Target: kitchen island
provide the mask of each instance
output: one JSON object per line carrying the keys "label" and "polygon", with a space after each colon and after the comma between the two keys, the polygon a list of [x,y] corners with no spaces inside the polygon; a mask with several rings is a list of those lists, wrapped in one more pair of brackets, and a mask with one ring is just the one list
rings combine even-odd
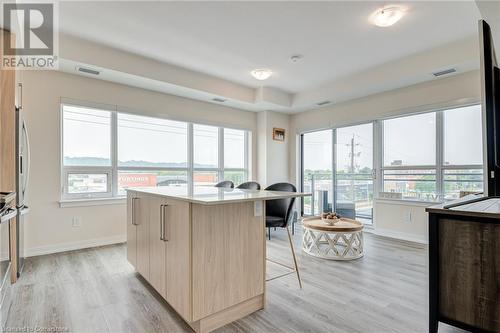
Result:
{"label": "kitchen island", "polygon": [[265,267],[266,249],[265,226],[265,201],[270,200],[306,196],[310,194],[289,192],[257,191],[208,187],[172,186],[168,187],[134,188],[127,189],[127,258],[132,265],[189,325],[195,332],[208,332],[265,307]]}

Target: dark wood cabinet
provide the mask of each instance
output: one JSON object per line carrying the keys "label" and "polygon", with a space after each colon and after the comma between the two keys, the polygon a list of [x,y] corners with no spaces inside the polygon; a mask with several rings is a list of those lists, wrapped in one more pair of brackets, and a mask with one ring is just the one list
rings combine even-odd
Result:
{"label": "dark wood cabinet", "polygon": [[480,198],[473,196],[469,196],[456,203],[431,207],[427,209],[429,213],[429,284],[430,295],[429,310],[429,332],[437,332],[439,321],[476,332],[500,332],[500,198]]}

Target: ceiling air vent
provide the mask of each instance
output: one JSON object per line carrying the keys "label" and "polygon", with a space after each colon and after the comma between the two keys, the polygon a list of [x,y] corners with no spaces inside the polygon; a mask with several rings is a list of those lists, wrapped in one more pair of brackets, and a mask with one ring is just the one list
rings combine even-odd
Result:
{"label": "ceiling air vent", "polygon": [[331,101],[327,101],[329,100],[325,101],[319,102],[315,105],[319,106],[323,106],[331,103]]}
{"label": "ceiling air vent", "polygon": [[438,77],[446,75],[457,72],[456,68],[449,68],[444,70],[432,73],[435,77]]}
{"label": "ceiling air vent", "polygon": [[216,97],[216,98],[211,99],[216,102],[222,103],[226,102],[226,99]]}
{"label": "ceiling air vent", "polygon": [[87,73],[85,74],[99,75],[100,73],[99,71],[92,69],[84,67],[77,67],[77,70],[80,72]]}

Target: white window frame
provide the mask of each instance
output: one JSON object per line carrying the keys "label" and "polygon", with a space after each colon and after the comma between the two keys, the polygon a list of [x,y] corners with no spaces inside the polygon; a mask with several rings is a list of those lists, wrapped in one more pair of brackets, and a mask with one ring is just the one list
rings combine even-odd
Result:
{"label": "white window frame", "polygon": [[[64,198],[71,199],[94,198],[110,198],[112,191],[112,172],[110,168],[106,170],[102,168],[98,167],[80,167],[68,166],[64,168],[63,184],[62,189]],[[69,193],[68,188],[68,179],[71,174],[86,174],[90,175],[95,174],[103,174],[107,176],[107,192],[97,192],[75,193]]]}
{"label": "white window frame", "polygon": [[[248,181],[250,177],[249,170],[249,131],[241,129],[225,127],[218,127],[218,165],[216,168],[194,168],[194,136],[193,127],[194,123],[191,123],[188,130],[189,136],[191,139],[189,145],[191,158],[189,164],[191,167],[191,182],[193,182],[193,178],[194,172],[217,172],[217,181],[219,182],[225,179],[225,172],[244,172],[244,181]],[[224,165],[224,129],[231,129],[244,131],[244,168],[225,168]],[[210,126],[217,127],[213,125],[208,125],[206,126]],[[205,125],[207,124],[198,124],[201,125]]]}
{"label": "white window frame", "polygon": [[[187,167],[183,168],[118,166],[118,113],[157,118],[157,117],[121,110],[116,106],[63,99],[62,98],[60,106],[60,125],[61,147],[60,152],[61,160],[60,164],[61,168],[61,202],[66,201],[92,199],[117,199],[124,198],[124,195],[118,193],[118,175],[120,171],[181,171],[186,172],[187,178],[187,186],[193,187],[193,176],[195,171],[212,171],[217,173],[218,181],[224,180],[224,173],[232,171],[243,172],[245,181],[251,178],[250,161],[250,144],[249,140],[251,133],[248,129],[235,128],[234,129],[244,131],[244,147],[245,151],[243,168],[224,168],[224,128],[213,124],[199,124],[218,128],[218,166],[215,168],[194,168],[194,155],[193,157],[194,146],[193,127],[194,123],[190,122],[185,122],[187,125]],[[111,112],[111,120],[110,124],[111,128],[111,166],[64,166],[64,131],[63,120],[64,106],[71,106],[101,110]],[[97,193],[68,193],[68,176],[75,173],[82,174],[106,174],[108,178],[107,187],[107,192]],[[172,119],[172,121],[184,122],[181,120]],[[224,127],[229,129],[233,129],[229,127]]]}
{"label": "white window frame", "polygon": [[[431,201],[430,203],[444,202],[444,175],[446,170],[461,170],[465,169],[478,170],[483,170],[483,164],[473,165],[444,165],[444,112],[455,109],[471,106],[481,105],[475,100],[471,100],[464,103],[463,101],[455,103],[451,103],[442,107],[390,117],[377,119],[372,121],[358,122],[335,127],[324,128],[300,132],[299,137],[301,141],[299,144],[299,151],[301,162],[299,174],[298,178],[302,187],[303,179],[303,134],[319,131],[332,130],[332,144],[335,148],[335,129],[363,124],[373,123],[373,152],[374,196],[374,200],[380,200],[380,194],[384,189],[384,171],[407,170],[435,170],[436,174],[436,201]],[[429,113],[436,113],[436,163],[432,165],[418,166],[384,166],[384,120],[400,118]],[[333,147],[332,158],[332,182],[334,188],[335,185],[335,150]],[[385,199],[383,200],[400,201],[409,201],[417,203],[426,203],[429,201],[406,199]],[[484,173],[482,173],[483,180],[484,185]],[[333,188],[333,197],[335,193]]]}
{"label": "white window frame", "polygon": [[[117,184],[113,188],[113,198],[123,198],[124,194],[119,193],[118,179],[118,175],[120,171],[138,171],[136,172],[151,171],[153,172],[158,171],[181,171],[186,172],[187,181],[188,185],[191,185],[189,171],[190,160],[189,155],[190,155],[189,148],[189,138],[192,132],[190,132],[191,123],[183,122],[187,124],[187,166],[183,168],[161,167],[118,166],[118,114],[128,114],[136,116],[141,116],[151,118],[165,119],[170,120],[166,118],[161,118],[148,115],[144,115],[130,112],[126,111],[117,110],[113,118],[114,122],[112,124],[113,142],[113,184]],[[172,121],[181,122],[183,121],[173,120]]]}
{"label": "white window frame", "polygon": [[[329,131],[331,136],[332,152],[331,174],[332,184],[331,188],[332,194],[332,204],[335,210],[336,208],[337,200],[337,163],[337,131],[344,128],[356,126],[372,124],[373,147],[372,158],[373,193],[375,198],[375,194],[379,192],[376,168],[378,162],[377,159],[378,157],[376,148],[377,144],[378,132],[377,121],[364,121],[335,127],[326,128],[300,133],[300,140],[303,141],[304,134],[317,132],[320,131]],[[299,177],[301,184],[298,184],[300,189],[302,189],[304,181],[303,148],[303,142],[301,142],[300,158],[301,162],[300,169],[300,173]],[[314,209],[315,192],[313,189],[311,194],[312,209],[312,213],[315,214]],[[303,203],[304,197],[301,200],[301,207],[302,213],[305,217],[303,210]],[[374,216],[372,212],[372,224],[374,220]],[[371,226],[371,224],[367,224],[367,226]]]}
{"label": "white window frame", "polygon": [[[104,198],[113,198],[113,180],[114,150],[113,139],[114,135],[113,130],[113,120],[116,116],[116,108],[112,106],[100,104],[75,102],[71,100],[62,99],[60,106],[60,130],[61,144],[60,148],[61,164],[61,199],[64,200],[87,199]],[[110,153],[111,165],[109,166],[64,166],[64,106],[72,106],[87,109],[91,109],[110,112],[111,117],[110,128],[111,141]],[[107,192],[82,193],[69,193],[68,188],[68,178],[70,174],[107,174]]]}
{"label": "white window frame", "polygon": [[[405,199],[390,199],[393,200],[409,200],[419,202],[428,202],[437,203],[445,201],[444,182],[444,175],[446,170],[459,170],[466,169],[483,170],[483,164],[473,165],[444,165],[444,112],[465,107],[479,105],[478,103],[467,103],[469,104],[456,105],[438,109],[416,113],[397,116],[397,117],[386,118],[378,121],[380,130],[380,141],[381,145],[379,155],[380,182],[379,185],[380,190],[375,197],[379,198],[379,193],[384,190],[384,171],[409,170],[422,170],[435,171],[436,179],[436,200],[432,201]],[[435,130],[436,136],[436,159],[436,164],[432,165],[395,166],[384,166],[384,121],[392,119],[408,117],[421,114],[429,114],[434,112],[436,119],[436,126]]]}

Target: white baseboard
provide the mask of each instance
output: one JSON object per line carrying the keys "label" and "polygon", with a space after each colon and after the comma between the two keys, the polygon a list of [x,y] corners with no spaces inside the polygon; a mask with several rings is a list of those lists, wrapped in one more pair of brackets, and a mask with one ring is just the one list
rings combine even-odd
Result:
{"label": "white baseboard", "polygon": [[115,244],[126,242],[126,235],[120,235],[116,236],[94,239],[65,243],[61,243],[53,245],[47,245],[36,247],[30,248],[25,250],[25,257],[31,257],[62,252],[82,249]]}
{"label": "white baseboard", "polygon": [[402,240],[417,243],[424,244],[428,244],[428,239],[424,236],[401,232],[392,230],[376,228],[369,231],[367,231],[380,236]]}

